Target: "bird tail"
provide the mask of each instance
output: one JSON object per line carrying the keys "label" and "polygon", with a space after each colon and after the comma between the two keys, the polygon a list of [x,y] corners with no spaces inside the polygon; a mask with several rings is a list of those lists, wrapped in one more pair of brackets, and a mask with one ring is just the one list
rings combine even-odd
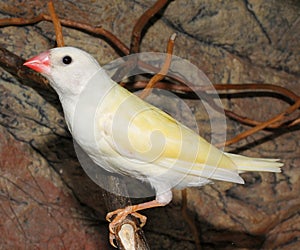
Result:
{"label": "bird tail", "polygon": [[281,172],[281,166],[283,166],[283,163],[279,162],[279,159],[259,158],[254,158],[238,155],[235,154],[225,153],[236,165],[238,169],[238,172],[241,173],[247,171],[255,171],[276,172]]}

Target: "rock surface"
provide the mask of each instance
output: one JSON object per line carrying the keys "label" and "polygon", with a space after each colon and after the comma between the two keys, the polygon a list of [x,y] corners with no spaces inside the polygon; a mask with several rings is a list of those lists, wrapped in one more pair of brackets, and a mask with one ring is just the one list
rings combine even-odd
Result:
{"label": "rock surface", "polygon": [[[76,158],[71,137],[64,122],[61,109],[54,93],[49,89],[50,99],[15,78],[4,70],[0,68],[0,188],[1,200],[0,221],[0,249],[110,249],[107,238],[107,225],[104,220],[106,212],[100,188],[86,176]],[[164,52],[168,38],[174,31],[178,34],[174,54],[190,61],[203,70],[213,83],[247,83],[251,82],[270,83],[288,88],[299,94],[300,64],[300,6],[298,0],[280,1],[206,1],[176,1],[171,2],[157,18],[152,20],[142,40],[141,51]],[[286,163],[281,174],[259,173],[246,173],[242,175],[246,182],[244,186],[218,182],[213,185],[188,190],[188,211],[196,223],[203,249],[298,249],[300,245],[300,205],[299,132],[299,127],[293,129],[259,133],[227,149],[251,156],[280,158]],[[85,22],[95,26],[100,25],[116,35],[129,47],[132,28],[139,17],[154,1],[53,1],[59,17]],[[187,224],[182,218],[180,209],[181,195],[177,190],[173,203],[167,207],[144,211],[148,218],[145,233],[151,249],[195,249],[194,240]],[[55,45],[55,33],[51,23],[43,22],[34,25],[18,27],[5,27],[0,29],[1,46],[24,58],[28,58]],[[274,94],[256,98],[251,95],[239,95],[234,98],[222,100],[225,106],[242,115],[259,120],[266,120],[284,109],[288,105]],[[66,45],[83,48],[95,56],[101,64],[106,64],[119,56],[110,44],[98,37],[68,28],[62,28]],[[10,1],[0,1],[0,18],[15,17],[32,17],[47,10],[46,1]],[[209,134],[209,124],[198,106],[199,102],[194,100],[185,100],[194,112],[203,134]],[[228,139],[248,128],[228,119]]]}

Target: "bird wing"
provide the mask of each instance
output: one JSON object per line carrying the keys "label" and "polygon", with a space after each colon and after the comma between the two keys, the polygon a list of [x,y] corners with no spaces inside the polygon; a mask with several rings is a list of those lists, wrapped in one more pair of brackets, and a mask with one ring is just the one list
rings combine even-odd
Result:
{"label": "bird wing", "polygon": [[111,91],[104,101],[106,104],[106,110],[102,113],[111,114],[101,121],[102,129],[106,130],[105,135],[105,139],[118,154],[129,159],[137,160],[143,163],[147,163],[176,171],[180,173],[214,179],[237,182],[242,183],[241,179],[237,173],[237,168],[233,161],[222,152],[216,148],[190,129],[173,118],[161,110],[145,102],[119,86],[116,86],[115,91]]}

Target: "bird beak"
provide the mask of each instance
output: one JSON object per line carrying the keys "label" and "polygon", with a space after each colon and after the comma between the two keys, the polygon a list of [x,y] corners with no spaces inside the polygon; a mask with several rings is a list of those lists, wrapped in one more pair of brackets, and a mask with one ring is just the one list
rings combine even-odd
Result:
{"label": "bird beak", "polygon": [[50,57],[49,59],[50,52],[48,51],[46,51],[26,61],[23,65],[24,65],[40,73],[45,74],[50,74]]}

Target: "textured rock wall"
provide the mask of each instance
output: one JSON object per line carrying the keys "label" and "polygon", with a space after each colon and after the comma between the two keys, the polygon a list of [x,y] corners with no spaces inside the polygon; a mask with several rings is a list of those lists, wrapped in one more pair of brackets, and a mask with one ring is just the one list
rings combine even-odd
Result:
{"label": "textured rock wall", "polygon": [[[84,173],[76,159],[71,138],[67,130],[56,95],[50,90],[39,93],[18,80],[4,70],[0,69],[0,190],[1,198],[0,221],[0,249],[109,249],[107,242],[107,225],[104,221],[106,211],[102,200],[101,191]],[[298,0],[282,1],[220,1],[172,1],[165,10],[152,21],[142,41],[141,50],[163,52],[170,34],[178,32],[174,54],[189,60],[204,71],[213,83],[229,83],[262,82],[284,86],[300,94],[299,80],[300,76],[300,5]],[[245,186],[223,183],[218,183],[201,188],[188,190],[188,201],[189,211],[199,230],[203,249],[299,249],[300,210],[299,127],[292,130],[259,133],[229,148],[251,156],[274,157],[283,159],[285,165],[281,174],[259,173],[242,174],[246,181]],[[132,27],[139,17],[154,1],[100,1],[54,1],[59,17],[85,22],[95,26],[100,25],[117,35],[125,44],[129,45]],[[148,222],[144,232],[152,249],[194,249],[194,239],[180,212],[180,193],[175,191],[175,200],[168,207],[146,211]],[[55,45],[55,35],[52,23],[42,22],[31,26],[0,28],[0,42],[1,46],[24,58],[28,58]],[[240,114],[259,120],[264,120],[281,111],[288,104],[272,96],[260,98],[242,98],[224,99],[224,104]],[[109,44],[100,38],[67,28],[62,28],[66,44],[88,50],[103,65],[119,56]],[[0,1],[0,17],[31,17],[47,10],[46,1],[11,1]],[[246,128],[228,120],[228,138],[232,137]],[[203,117],[194,101],[187,101],[202,122]],[[207,128],[209,124],[203,124],[202,128]]]}

